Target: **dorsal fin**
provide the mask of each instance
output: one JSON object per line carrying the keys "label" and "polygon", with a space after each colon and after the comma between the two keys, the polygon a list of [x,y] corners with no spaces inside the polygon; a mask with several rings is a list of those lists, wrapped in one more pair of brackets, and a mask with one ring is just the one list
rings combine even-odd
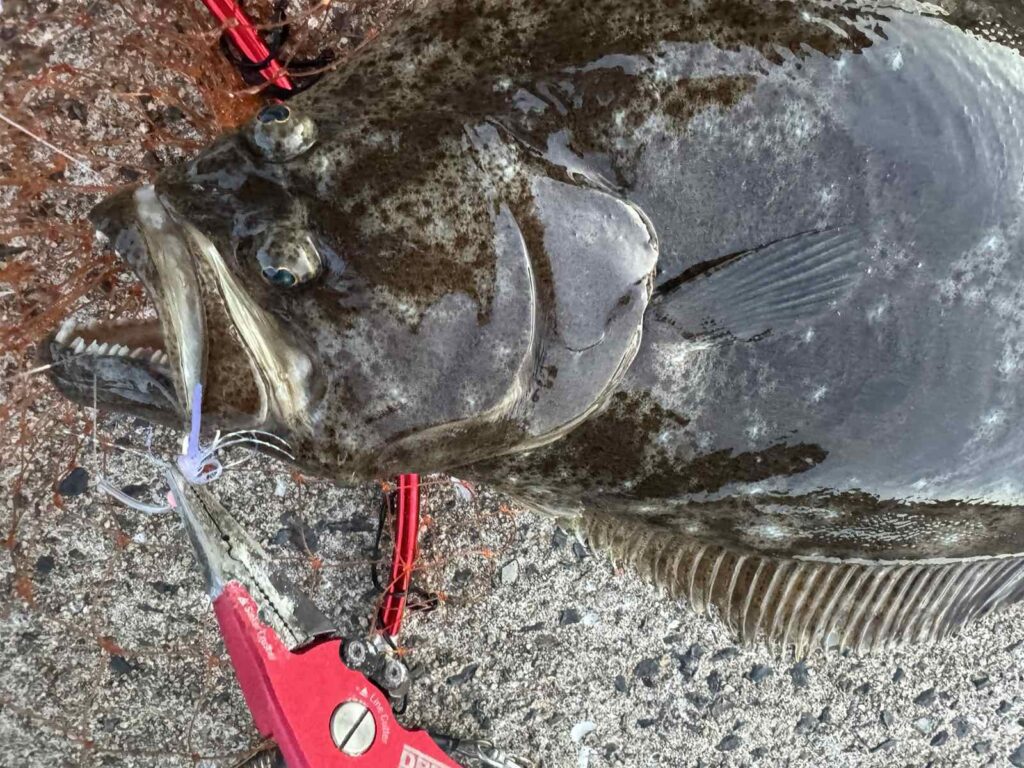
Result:
{"label": "dorsal fin", "polygon": [[995,609],[1024,596],[1024,555],[948,560],[885,562],[780,557],[741,551],[658,528],[642,521],[587,513],[580,523],[592,546],[609,552],[617,563],[632,566],[669,592],[672,597],[686,599],[696,611],[710,612],[713,605],[726,625],[744,642],[764,642],[783,653],[792,651],[798,659],[817,649],[860,652],[915,642],[931,642],[942,638]]}

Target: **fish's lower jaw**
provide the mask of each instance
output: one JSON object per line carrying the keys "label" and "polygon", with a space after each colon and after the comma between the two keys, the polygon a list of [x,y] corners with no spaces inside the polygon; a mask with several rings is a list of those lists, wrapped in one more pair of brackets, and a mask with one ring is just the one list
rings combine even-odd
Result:
{"label": "fish's lower jaw", "polygon": [[128,320],[79,322],[69,319],[39,347],[39,358],[54,384],[69,398],[84,405],[102,405],[130,411],[148,418],[167,423],[177,423],[180,410],[174,384],[170,358],[164,346],[158,323],[154,320]]}
{"label": "fish's lower jaw", "polygon": [[589,513],[578,520],[578,527],[594,548],[604,550],[620,565],[634,567],[676,599],[685,599],[695,611],[718,616],[743,643],[763,642],[783,655],[791,653],[799,659],[817,650],[865,652],[907,644],[933,642],[956,632],[966,624],[1024,596],[1024,555],[917,562],[871,562],[779,557],[748,551],[741,551],[666,530],[643,521]]}

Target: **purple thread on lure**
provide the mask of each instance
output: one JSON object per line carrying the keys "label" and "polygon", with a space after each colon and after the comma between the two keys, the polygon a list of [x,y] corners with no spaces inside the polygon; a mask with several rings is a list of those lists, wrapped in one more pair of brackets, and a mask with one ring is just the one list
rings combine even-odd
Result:
{"label": "purple thread on lure", "polygon": [[201,383],[196,383],[193,391],[191,421],[191,426],[185,452],[177,457],[178,466],[190,484],[204,484],[217,479],[222,474],[223,468],[219,461],[213,455],[217,448],[216,444],[205,450],[201,450],[199,442],[202,408],[202,387]]}

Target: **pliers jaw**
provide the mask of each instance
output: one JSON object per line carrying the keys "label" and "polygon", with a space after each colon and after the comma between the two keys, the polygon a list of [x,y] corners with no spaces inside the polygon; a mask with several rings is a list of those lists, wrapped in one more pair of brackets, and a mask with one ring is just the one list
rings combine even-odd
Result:
{"label": "pliers jaw", "polygon": [[281,574],[271,558],[204,485],[190,485],[176,466],[169,466],[166,471],[171,497],[192,542],[206,583],[206,591],[215,603],[223,594],[228,584],[235,581],[259,601],[260,619],[274,631],[289,651],[294,651],[321,637],[336,635],[336,628],[306,595]]}

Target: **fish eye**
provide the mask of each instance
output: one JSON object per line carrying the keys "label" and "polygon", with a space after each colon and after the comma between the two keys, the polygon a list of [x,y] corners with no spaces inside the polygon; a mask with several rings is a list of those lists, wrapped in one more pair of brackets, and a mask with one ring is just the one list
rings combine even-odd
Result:
{"label": "fish eye", "polygon": [[265,105],[258,113],[244,133],[252,148],[270,162],[285,162],[301,155],[307,151],[316,143],[317,135],[316,125],[311,118],[282,103]]}
{"label": "fish eye", "polygon": [[311,238],[307,233],[286,232],[272,232],[256,250],[256,259],[259,265],[263,279],[269,284],[278,288],[290,288],[313,281],[319,276],[322,270],[322,261],[320,255]]}
{"label": "fish eye", "polygon": [[288,288],[294,286],[296,282],[296,278],[291,272],[286,269],[276,269],[272,267],[265,267],[262,272],[264,279],[269,283],[275,286]]}

